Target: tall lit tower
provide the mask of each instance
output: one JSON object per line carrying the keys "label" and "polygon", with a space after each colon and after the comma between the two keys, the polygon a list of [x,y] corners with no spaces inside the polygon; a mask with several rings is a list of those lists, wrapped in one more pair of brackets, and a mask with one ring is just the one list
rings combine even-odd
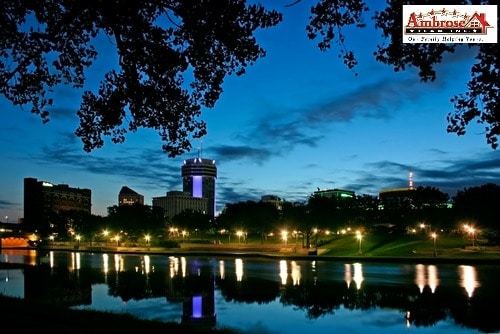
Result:
{"label": "tall lit tower", "polygon": [[413,172],[410,171],[409,174],[409,188],[412,189],[414,188],[413,177]]}
{"label": "tall lit tower", "polygon": [[208,212],[206,213],[214,217],[215,215],[216,201],[215,192],[216,186],[217,170],[215,160],[199,158],[196,158],[185,160],[181,169],[183,181],[183,191],[190,193],[192,197],[199,198],[208,198]]}

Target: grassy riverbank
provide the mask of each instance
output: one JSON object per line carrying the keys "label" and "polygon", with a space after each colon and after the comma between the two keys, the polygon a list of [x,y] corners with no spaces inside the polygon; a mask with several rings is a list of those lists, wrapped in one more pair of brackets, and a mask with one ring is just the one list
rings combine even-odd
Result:
{"label": "grassy riverbank", "polygon": [[367,261],[377,260],[418,261],[453,262],[458,261],[477,262],[486,261],[500,261],[500,247],[488,245],[483,240],[473,240],[460,236],[439,235],[433,238],[425,234],[412,234],[395,236],[388,234],[364,234],[360,242],[354,234],[323,236],[317,240],[318,247],[314,247],[315,239],[312,247],[306,249],[304,240],[296,239],[291,239],[286,242],[275,237],[263,241],[259,238],[250,238],[241,243],[237,238],[235,242],[215,242],[208,237],[178,241],[180,247],[170,248],[158,247],[154,245],[127,245],[95,244],[91,247],[83,243],[76,247],[74,243],[54,243],[46,247],[50,249],[75,250],[91,252],[114,252],[164,254],[189,254],[198,255],[223,254],[249,256],[259,256],[295,258],[311,258],[316,257],[327,260],[344,259],[357,259]]}

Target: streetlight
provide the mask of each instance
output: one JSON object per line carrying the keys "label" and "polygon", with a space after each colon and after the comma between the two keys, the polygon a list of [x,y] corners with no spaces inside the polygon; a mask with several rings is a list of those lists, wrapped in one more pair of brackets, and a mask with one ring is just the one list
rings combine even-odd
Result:
{"label": "streetlight", "polygon": [[298,231],[294,230],[293,233],[293,234],[295,237],[295,245],[297,245],[298,239]]}
{"label": "streetlight", "polygon": [[475,244],[475,235],[474,237],[475,229],[472,227],[470,227],[469,231],[471,235],[472,241],[472,245],[474,248]]}
{"label": "streetlight", "polygon": [[474,248],[475,244],[475,229],[472,225],[464,224],[464,228],[471,236],[472,245]]}
{"label": "streetlight", "polygon": [[150,247],[149,248],[150,235],[148,234],[146,236],[145,234],[146,245],[147,243],[147,248],[149,251]]}
{"label": "streetlight", "polygon": [[119,245],[120,236],[118,235],[119,234],[115,235],[114,239],[116,242],[116,247],[120,246]]}
{"label": "streetlight", "polygon": [[77,234],[75,237],[76,241],[77,239],[78,245],[78,249],[80,246],[80,244],[81,236]]}
{"label": "streetlight", "polygon": [[358,254],[362,254],[362,235],[360,231],[357,231],[356,233],[356,237],[359,241],[359,245]]}
{"label": "streetlight", "polygon": [[243,233],[240,229],[238,232],[237,230],[238,242],[239,243],[240,243],[241,237],[243,234]]}
{"label": "streetlight", "polygon": [[437,256],[436,245],[436,241],[437,235],[434,231],[431,235],[432,239],[433,237],[433,242],[434,256]]}
{"label": "streetlight", "polygon": [[280,233],[282,234],[282,238],[285,243],[285,248],[287,245],[287,241],[288,237],[287,239],[288,232],[284,230]]}
{"label": "streetlight", "polygon": [[313,228],[315,229],[313,230],[315,235],[315,247],[317,251],[318,248],[318,230],[317,228]]}
{"label": "streetlight", "polygon": [[106,247],[108,243],[108,238],[109,232],[106,228],[105,230],[103,230],[102,234],[104,238],[105,242]]}

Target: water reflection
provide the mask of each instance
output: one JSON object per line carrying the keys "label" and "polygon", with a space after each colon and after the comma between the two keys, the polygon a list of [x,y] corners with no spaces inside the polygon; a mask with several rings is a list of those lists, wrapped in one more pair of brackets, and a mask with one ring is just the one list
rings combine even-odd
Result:
{"label": "water reflection", "polygon": [[362,268],[362,264],[360,263],[354,263],[353,266],[354,270],[354,274],[353,278],[356,284],[356,286],[358,290],[361,289],[361,284],[363,281],[364,280]]}
{"label": "water reflection", "polygon": [[[492,313],[498,303],[500,268],[496,266],[467,266],[445,265],[413,265],[327,262],[323,261],[258,260],[226,257],[219,259],[212,258],[144,256],[49,252],[47,266],[43,259],[23,272],[24,299],[59,303],[68,307],[95,308],[95,286],[104,286],[107,297],[119,299],[131,313],[145,318],[150,311],[152,319],[161,316],[153,305],[160,309],[178,307],[177,319],[187,325],[215,327],[221,321],[226,326],[229,318],[239,319],[233,313],[238,312],[250,321],[264,321],[266,314],[257,313],[250,316],[250,312],[275,305],[280,308],[273,310],[276,319],[291,310],[300,318],[313,329],[315,325],[330,321],[346,323],[341,314],[355,313],[358,318],[354,323],[369,323],[361,320],[377,312],[387,315],[397,313],[400,326],[414,330],[446,326],[456,330],[477,329],[483,332],[500,331],[500,319]],[[14,291],[7,271],[1,269],[0,293]],[[480,282],[478,271],[487,273]],[[2,255],[2,259],[11,260],[11,255]]]}
{"label": "water reflection", "polygon": [[281,279],[281,283],[282,285],[286,285],[287,284],[288,272],[287,262],[286,260],[282,260],[280,261],[279,262],[279,275]]}
{"label": "water reflection", "polygon": [[423,293],[425,287],[428,286],[433,294],[434,293],[439,284],[438,271],[436,265],[427,265],[419,264],[415,266],[415,284],[418,286],[420,293]]}
{"label": "water reflection", "polygon": [[480,285],[477,278],[477,273],[475,268],[471,266],[461,265],[460,267],[459,265],[460,285],[461,287],[465,288],[465,289],[470,299],[473,295],[475,288],[479,287]]}
{"label": "water reflection", "polygon": [[293,285],[300,285],[301,273],[301,269],[300,265],[298,265],[296,261],[292,261],[291,264],[292,270],[291,268],[291,273],[292,281]]}
{"label": "water reflection", "polygon": [[237,259],[235,259],[235,265],[236,271],[235,269],[236,276],[236,280],[239,282],[241,282],[243,277],[243,260],[239,258]]}

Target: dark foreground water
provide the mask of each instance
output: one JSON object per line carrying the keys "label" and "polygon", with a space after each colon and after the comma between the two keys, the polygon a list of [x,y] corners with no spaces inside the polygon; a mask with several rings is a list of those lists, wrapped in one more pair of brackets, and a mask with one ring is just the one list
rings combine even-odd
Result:
{"label": "dark foreground water", "polygon": [[0,269],[0,294],[51,303],[65,304],[70,308],[132,313],[141,318],[188,323],[194,326],[231,327],[246,333],[385,333],[500,333],[500,318],[498,311],[500,304],[500,269],[498,265],[418,264],[384,263],[348,263],[326,260],[326,261],[248,258],[233,256],[208,257],[142,255],[98,254],[71,252],[53,252],[4,250],[0,254],[0,262],[23,263],[32,265],[26,269]]}

